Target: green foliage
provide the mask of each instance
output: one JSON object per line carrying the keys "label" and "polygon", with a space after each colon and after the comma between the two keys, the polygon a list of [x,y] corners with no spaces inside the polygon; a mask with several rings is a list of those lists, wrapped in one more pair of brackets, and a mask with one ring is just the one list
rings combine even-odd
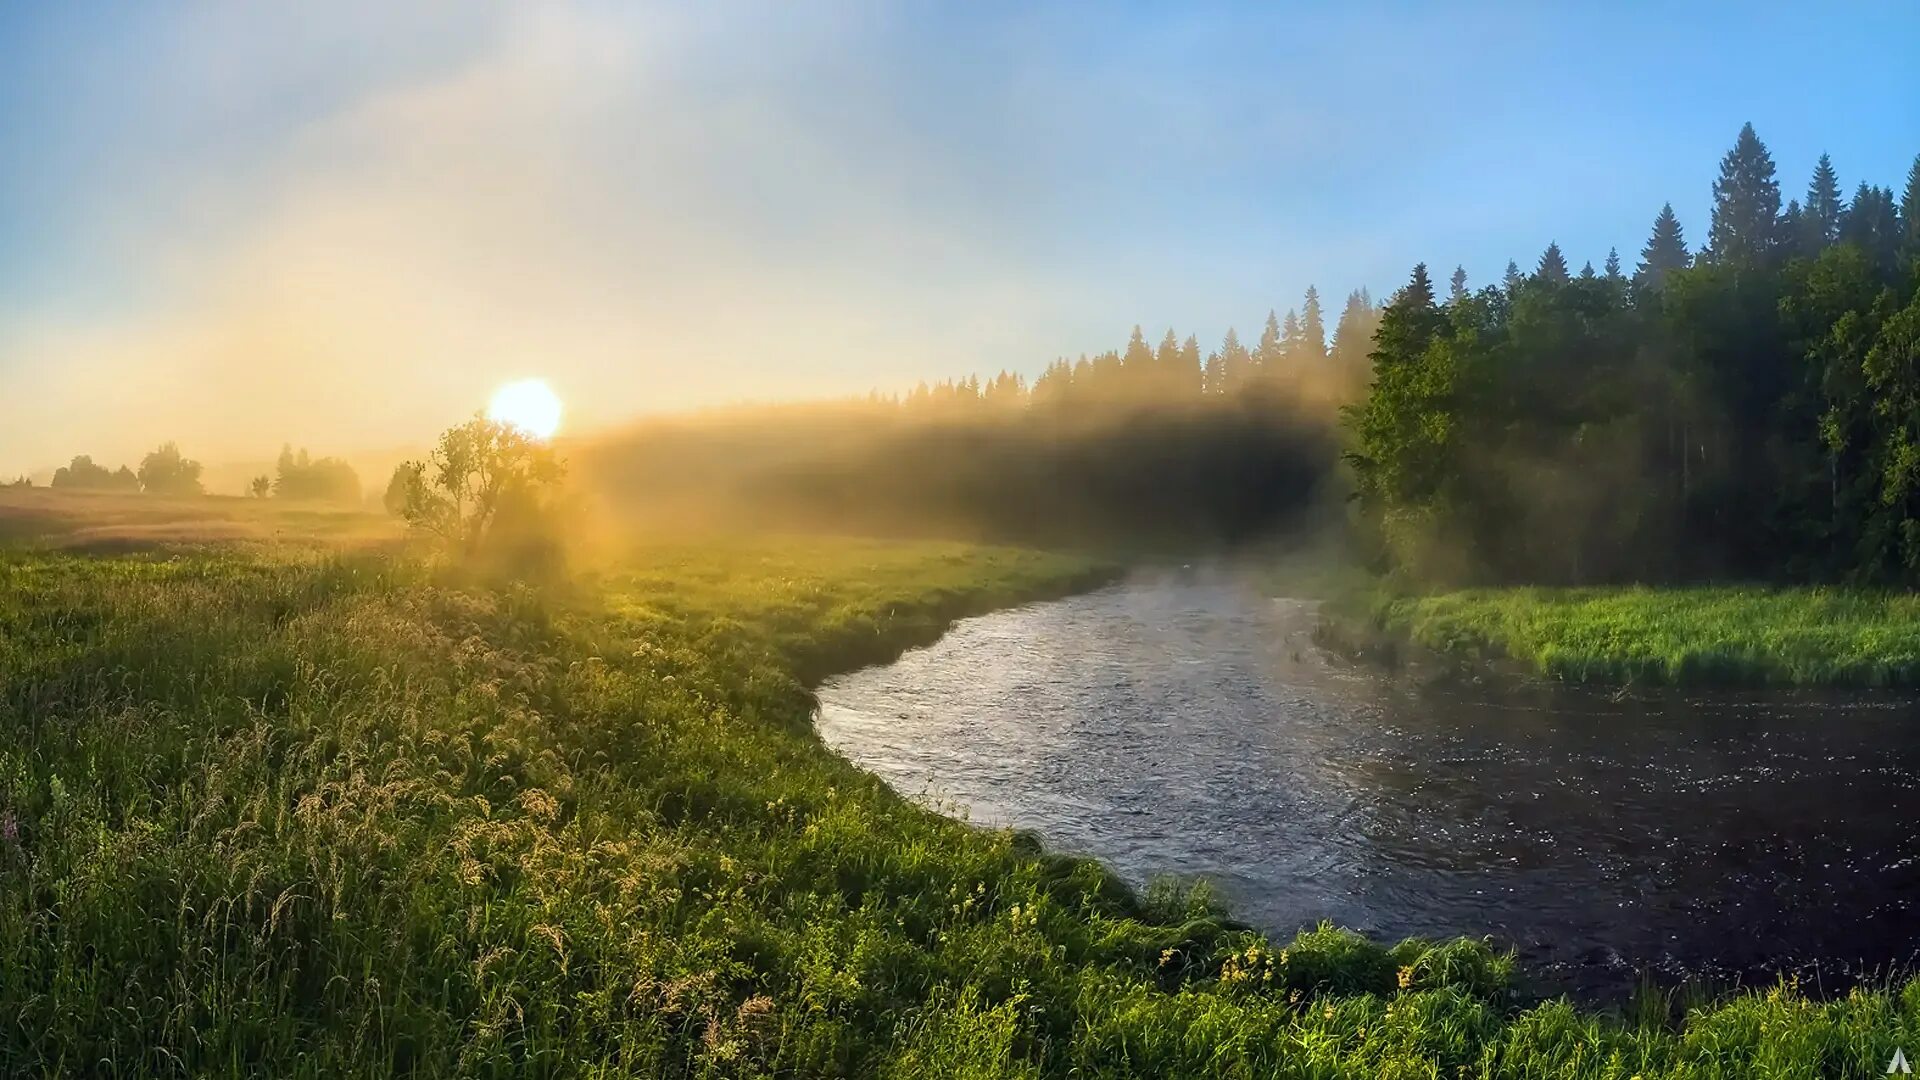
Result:
{"label": "green foliage", "polygon": [[1749,125],[1721,164],[1709,253],[1691,265],[1681,226],[1668,204],[1657,218],[1631,289],[1616,270],[1568,278],[1558,245],[1548,247],[1537,273],[1497,291],[1451,298],[1443,314],[1428,303],[1423,269],[1389,308],[1375,341],[1373,382],[1366,401],[1345,411],[1362,524],[1376,565],[1415,583],[1529,582],[1546,584],[1752,579],[1920,584],[1920,394],[1914,393],[1910,310],[1920,293],[1920,262],[1900,265],[1900,212],[1889,189],[1865,185],[1841,208],[1831,162],[1823,158],[1797,226],[1782,225],[1772,160]]}
{"label": "green foliage", "polygon": [[436,537],[467,556],[479,555],[484,545],[543,546],[552,540],[547,531],[554,508],[555,492],[565,468],[551,447],[508,424],[478,417],[443,433],[429,459],[401,464],[389,485],[387,500],[413,529]]}
{"label": "green foliage", "polygon": [[350,504],[360,502],[361,490],[357,472],[344,460],[328,457],[313,459],[304,447],[296,453],[290,446],[283,446],[276,464],[276,476],[272,483],[272,493],[282,498]]}
{"label": "green foliage", "polygon": [[1774,162],[1750,123],[1743,126],[1734,146],[1722,159],[1719,177],[1713,185],[1714,202],[1706,252],[1710,261],[1732,267],[1757,267],[1766,265],[1773,256],[1777,240],[1777,223],[1781,210],[1781,200]]}
{"label": "green foliage", "polygon": [[140,480],[130,469],[123,465],[115,472],[95,463],[89,455],[76,455],[68,465],[56,470],[50,484],[52,488],[117,492],[138,492],[141,488]]}
{"label": "green foliage", "polygon": [[1658,289],[1669,273],[1691,266],[1691,257],[1684,238],[1684,231],[1670,203],[1666,203],[1656,218],[1647,245],[1643,248],[1636,280],[1653,289]]}
{"label": "green foliage", "polygon": [[198,495],[203,493],[200,477],[203,468],[200,462],[184,458],[176,443],[167,442],[143,457],[137,476],[142,490],[150,494],[169,495]]}

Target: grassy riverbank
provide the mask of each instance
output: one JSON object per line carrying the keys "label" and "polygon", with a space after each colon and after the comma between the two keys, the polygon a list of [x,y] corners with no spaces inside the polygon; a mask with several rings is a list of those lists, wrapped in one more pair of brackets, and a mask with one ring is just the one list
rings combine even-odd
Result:
{"label": "grassy riverbank", "polygon": [[1537,674],[1569,682],[1815,686],[1909,686],[1920,684],[1920,595],[1818,588],[1708,587],[1634,588],[1527,588],[1481,589],[1420,596],[1375,598],[1363,617],[1372,628],[1420,647],[1467,660],[1506,658]]}
{"label": "grassy riverbank", "polygon": [[1136,896],[1095,864],[1042,853],[1016,835],[972,829],[916,807],[827,750],[811,732],[806,679],[922,642],[956,614],[1081,586],[1103,570],[1075,558],[955,545],[787,541],[647,548],[618,568],[548,591],[467,585],[394,555],[208,550],[106,557],[0,552],[0,1016],[0,1075],[424,1075],[1110,1077],[1139,1076],[1875,1076],[1898,1042],[1920,1047],[1920,986],[1816,1004],[1784,990],[1631,1021],[1511,1000],[1507,959],[1476,942],[1383,947],[1331,929],[1276,943],[1224,924],[1199,895],[1164,888]]}

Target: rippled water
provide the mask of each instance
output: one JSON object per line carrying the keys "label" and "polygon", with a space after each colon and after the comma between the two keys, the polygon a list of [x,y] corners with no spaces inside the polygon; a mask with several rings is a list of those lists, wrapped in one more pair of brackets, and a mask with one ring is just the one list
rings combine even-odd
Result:
{"label": "rippled water", "polygon": [[937,644],[822,686],[818,728],[831,745],[907,793],[962,807],[972,821],[1034,828],[1055,848],[1098,856],[1138,883],[1163,872],[1213,879],[1237,917],[1281,934],[1324,917],[1378,936],[1489,934],[1520,949],[1525,967],[1548,986],[1598,994],[1621,990],[1645,970],[1659,978],[1766,979],[1788,971],[1835,986],[1858,974],[1912,966],[1920,940],[1920,707],[1909,697],[1764,694],[1621,697],[1568,691],[1517,698],[1487,691],[1414,689],[1406,681],[1324,656],[1311,644],[1312,605],[1269,598],[1226,572],[1147,575],[1099,592],[964,621]]}

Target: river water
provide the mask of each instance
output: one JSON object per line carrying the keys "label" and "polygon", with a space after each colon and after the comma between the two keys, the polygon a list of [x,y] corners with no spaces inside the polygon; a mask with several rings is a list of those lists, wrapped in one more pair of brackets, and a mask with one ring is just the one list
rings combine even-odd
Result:
{"label": "river water", "polygon": [[1325,917],[1378,937],[1487,935],[1518,949],[1531,982],[1543,989],[1612,997],[1641,979],[1763,982],[1785,973],[1831,990],[1862,976],[1914,967],[1920,933],[1920,703],[1887,695],[1526,693],[1429,686],[1327,656],[1312,644],[1313,605],[1270,597],[1231,572],[1148,573],[1098,592],[964,620],[935,645],[823,685],[817,726],[828,743],[900,790],[980,823],[1034,829],[1054,848],[1098,857],[1138,884],[1163,873],[1211,879],[1235,917],[1282,936]]}

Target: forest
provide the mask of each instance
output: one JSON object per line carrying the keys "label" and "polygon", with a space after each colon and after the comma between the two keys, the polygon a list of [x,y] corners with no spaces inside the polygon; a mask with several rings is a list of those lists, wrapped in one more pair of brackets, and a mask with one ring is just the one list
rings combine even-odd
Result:
{"label": "forest", "polygon": [[1197,338],[1167,330],[1156,347],[1136,325],[1125,348],[1051,362],[1031,381],[1007,370],[846,401],[739,409],[654,421],[579,446],[576,457],[582,475],[616,510],[645,519],[687,519],[1087,545],[1189,548],[1243,542],[1296,524],[1332,497],[1339,450],[1337,407],[1364,393],[1370,344],[1380,312],[1364,289],[1349,294],[1329,338],[1317,289],[1308,288],[1300,310],[1268,315],[1260,336],[1248,346],[1232,328],[1203,358]]}
{"label": "forest", "polygon": [[1442,297],[1423,262],[1385,306],[1371,354],[1372,385],[1344,414],[1362,543],[1376,567],[1424,584],[1800,581],[1911,585],[1920,581],[1920,157],[1905,178],[1903,193],[1862,180],[1848,198],[1836,165],[1822,154],[1802,195],[1785,202],[1771,153],[1749,123],[1721,162],[1704,243],[1694,252],[1670,204],[1660,210],[1631,275],[1616,252],[1573,273],[1559,245],[1550,243],[1529,274],[1510,262],[1503,281],[1473,291],[1459,270]]}

